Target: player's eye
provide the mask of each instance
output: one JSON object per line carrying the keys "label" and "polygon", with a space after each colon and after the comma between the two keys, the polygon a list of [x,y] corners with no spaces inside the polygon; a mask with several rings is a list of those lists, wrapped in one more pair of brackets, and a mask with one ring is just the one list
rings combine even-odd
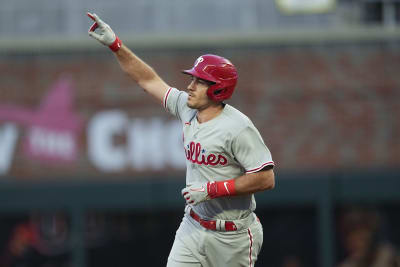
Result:
{"label": "player's eye", "polygon": [[191,75],[190,82],[196,82],[199,80],[196,81],[196,77],[192,76]]}
{"label": "player's eye", "polygon": [[207,81],[200,79],[198,79],[198,83],[205,85],[209,84],[207,82]]}
{"label": "player's eye", "polygon": [[190,81],[193,82],[203,85],[205,85],[209,86],[211,85],[215,83],[205,80],[192,76],[191,75]]}
{"label": "player's eye", "polygon": [[203,85],[210,86],[214,84],[213,82],[205,80],[199,79],[198,78],[198,83],[202,84]]}

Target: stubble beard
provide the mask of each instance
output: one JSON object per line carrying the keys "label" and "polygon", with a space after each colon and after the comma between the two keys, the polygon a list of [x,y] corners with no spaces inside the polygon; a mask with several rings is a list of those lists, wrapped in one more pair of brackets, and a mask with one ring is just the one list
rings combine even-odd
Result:
{"label": "stubble beard", "polygon": [[[187,103],[186,103],[189,108],[194,109],[199,109],[200,107],[198,101],[196,102],[197,101],[192,102],[187,101]],[[193,101],[193,97],[192,100]]]}
{"label": "stubble beard", "polygon": [[191,104],[188,102],[186,103],[189,108],[194,109],[198,109],[196,110],[200,111],[207,108],[210,105],[208,104],[204,104],[202,105],[198,103]]}
{"label": "stubble beard", "polygon": [[188,107],[192,109],[196,109],[196,106],[191,104],[188,102],[186,103]]}

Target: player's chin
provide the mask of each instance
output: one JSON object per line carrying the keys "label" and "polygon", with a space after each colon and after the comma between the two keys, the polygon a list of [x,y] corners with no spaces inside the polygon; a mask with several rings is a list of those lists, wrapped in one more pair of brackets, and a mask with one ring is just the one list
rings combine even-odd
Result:
{"label": "player's chin", "polygon": [[194,104],[190,99],[187,101],[187,106],[190,108],[194,108],[192,109],[196,108],[195,102]]}
{"label": "player's chin", "polygon": [[197,108],[193,105],[189,103],[187,103],[187,106],[192,109],[193,109]]}

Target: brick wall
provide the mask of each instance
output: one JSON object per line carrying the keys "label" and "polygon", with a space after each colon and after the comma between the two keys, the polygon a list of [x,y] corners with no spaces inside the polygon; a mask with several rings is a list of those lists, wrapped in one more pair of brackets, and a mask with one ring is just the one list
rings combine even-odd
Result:
{"label": "brick wall", "polygon": [[[400,51],[397,46],[371,45],[361,46],[338,45],[325,47],[309,46],[206,51],[229,57],[239,70],[239,83],[233,98],[229,102],[251,118],[260,131],[271,151],[278,169],[296,171],[372,168],[391,168],[400,166],[400,141],[397,137],[400,133],[400,77],[397,73],[400,68]],[[0,130],[8,122],[15,124],[19,132],[9,168],[2,174],[18,177],[38,176],[43,177],[64,176],[109,177],[110,173],[104,173],[95,168],[87,157],[87,124],[98,111],[121,109],[131,118],[149,118],[158,117],[170,122],[173,118],[122,73],[112,55],[108,52],[103,54],[89,53],[54,55],[24,55],[2,56],[0,63]],[[23,149],[33,119],[27,115],[22,119],[9,110],[21,108],[26,114],[35,113],[43,104],[44,99],[54,85],[64,79],[68,80],[71,96],[68,106],[80,120],[79,129],[76,133],[77,153],[75,160],[62,163],[32,156]],[[189,79],[180,73],[181,69],[188,68],[202,51],[165,51],[150,52],[142,51],[138,54],[157,70],[169,85],[184,89]],[[111,175],[121,176],[150,173],[161,174],[163,170],[139,170],[129,168],[116,171]],[[167,168],[173,173],[184,174],[184,168]],[[115,142],[125,143],[123,136]]]}

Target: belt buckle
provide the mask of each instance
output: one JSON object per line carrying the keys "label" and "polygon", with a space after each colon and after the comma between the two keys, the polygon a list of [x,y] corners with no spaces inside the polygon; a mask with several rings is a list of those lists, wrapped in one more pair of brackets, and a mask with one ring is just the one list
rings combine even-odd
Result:
{"label": "belt buckle", "polygon": [[[216,224],[217,221],[215,220],[207,220],[201,219],[191,208],[190,212],[190,216],[197,221],[198,221],[201,226],[207,229],[216,231],[215,230],[217,229]],[[225,231],[236,231],[237,229],[237,227],[233,221],[225,221]]]}

